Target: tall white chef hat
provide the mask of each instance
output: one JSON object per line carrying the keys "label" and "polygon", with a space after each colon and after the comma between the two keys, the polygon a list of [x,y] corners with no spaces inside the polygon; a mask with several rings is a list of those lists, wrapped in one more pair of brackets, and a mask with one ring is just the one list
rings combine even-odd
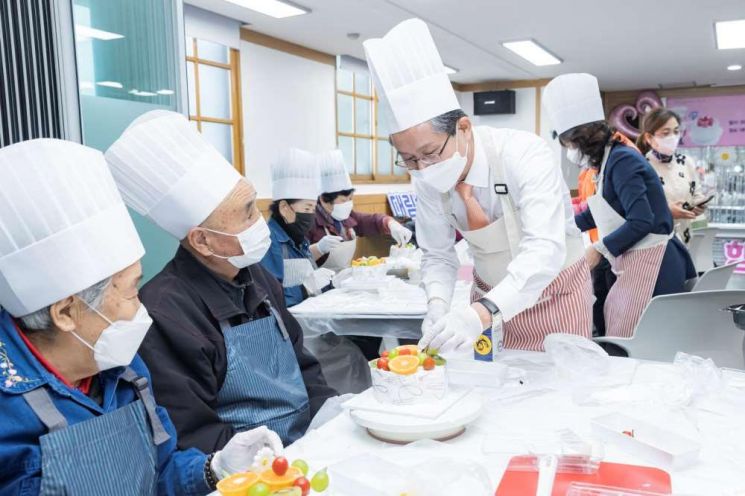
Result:
{"label": "tall white chef hat", "polygon": [[554,131],[559,135],[568,130],[580,125],[603,120],[605,116],[597,78],[592,75],[584,73],[572,73],[558,76],[548,83],[543,94],[543,104],[553,125]]}
{"label": "tall white chef hat", "polygon": [[460,106],[432,37],[425,23],[419,19],[409,19],[392,28],[383,38],[367,40],[363,43],[367,60],[378,93],[391,110],[394,122],[391,123],[391,134],[396,133],[420,124],[449,111],[460,109]]}
{"label": "tall white chef hat", "polygon": [[339,149],[327,151],[319,155],[321,182],[321,193],[332,193],[340,191],[354,189],[348,172],[346,168],[343,154]]}
{"label": "tall white chef hat", "polygon": [[309,152],[295,148],[291,148],[282,153],[272,165],[272,200],[291,199],[316,199],[320,193],[320,174],[317,156]]}
{"label": "tall white chef hat", "polygon": [[16,317],[27,315],[102,281],[139,260],[144,255],[144,249],[102,154],[98,151],[72,142],[52,139],[37,139],[0,148],[0,278],[0,305]]}
{"label": "tall white chef hat", "polygon": [[191,228],[202,223],[226,197],[242,177],[183,115],[165,110],[155,110],[142,115],[132,123],[106,153],[114,178],[127,205],[148,218],[178,239],[183,239]]}

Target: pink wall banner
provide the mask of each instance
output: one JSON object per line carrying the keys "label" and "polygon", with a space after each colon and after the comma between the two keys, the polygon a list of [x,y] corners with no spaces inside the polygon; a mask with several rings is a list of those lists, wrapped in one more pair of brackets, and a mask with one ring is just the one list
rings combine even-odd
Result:
{"label": "pink wall banner", "polygon": [[745,274],[745,243],[741,240],[731,240],[724,243],[724,248],[725,264],[728,265],[735,262],[741,262],[737,266],[734,272],[740,274]]}
{"label": "pink wall banner", "polygon": [[713,96],[693,98],[667,98],[666,106],[680,115],[683,120],[681,146],[688,147],[715,146],[745,146],[745,94],[741,95],[721,96]]}

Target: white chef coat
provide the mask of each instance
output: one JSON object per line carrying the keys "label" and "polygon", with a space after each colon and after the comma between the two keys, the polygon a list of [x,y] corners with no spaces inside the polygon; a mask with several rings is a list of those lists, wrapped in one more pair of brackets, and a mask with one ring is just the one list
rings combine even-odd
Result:
{"label": "white chef coat", "polygon": [[[560,168],[547,143],[535,134],[517,130],[490,128],[504,162],[505,180],[511,198],[520,217],[522,234],[518,254],[507,267],[507,276],[485,295],[499,307],[504,319],[508,320],[536,303],[544,290],[561,271],[566,256],[565,235],[579,236],[571,206],[569,190],[562,176]],[[449,223],[444,212],[440,193],[422,181],[413,179],[417,197],[416,238],[424,253],[422,261],[423,280],[429,300],[436,297],[450,303],[459,265],[455,251],[455,230]],[[490,180],[490,169],[483,143],[479,141],[478,133],[474,133],[474,159],[465,182],[474,186],[474,195],[492,223],[502,216],[501,203]],[[461,198],[453,189],[448,194],[452,201],[453,214],[460,225],[467,226],[466,208]]]}

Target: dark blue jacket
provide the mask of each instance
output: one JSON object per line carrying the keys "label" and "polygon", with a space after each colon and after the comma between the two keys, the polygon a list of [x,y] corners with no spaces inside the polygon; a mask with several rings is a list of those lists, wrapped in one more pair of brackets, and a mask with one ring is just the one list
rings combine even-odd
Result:
{"label": "dark blue jacket", "polygon": [[[658,175],[646,159],[636,149],[616,143],[611,150],[606,164],[603,188],[603,196],[613,209],[626,220],[625,224],[601,240],[613,256],[618,256],[624,253],[648,234],[666,235],[671,233],[673,228],[673,220],[663,188]],[[687,248],[674,236],[667,246],[653,295],[677,293],[685,291],[685,281],[697,275]],[[575,216],[576,224],[583,232],[596,227],[595,222],[589,209]]]}
{"label": "dark blue jacket", "polygon": [[[118,380],[125,368],[116,368],[99,373],[97,377],[104,402],[100,405],[78,390],[67,386],[43,366],[35,357],[20,337],[11,316],[4,309],[0,312],[0,495],[39,494],[41,479],[41,452],[39,438],[47,433],[46,428],[24,399],[23,393],[42,386],[46,387],[55,405],[65,418],[70,426],[113,411],[137,400],[135,390],[131,384]],[[158,407],[157,412],[170,439],[158,447],[158,466],[159,470],[158,493],[165,495],[202,495],[210,492],[204,477],[205,454],[195,449],[177,451],[176,431],[165,409]],[[137,374],[150,380],[150,375],[140,356],[136,356],[130,366]]]}

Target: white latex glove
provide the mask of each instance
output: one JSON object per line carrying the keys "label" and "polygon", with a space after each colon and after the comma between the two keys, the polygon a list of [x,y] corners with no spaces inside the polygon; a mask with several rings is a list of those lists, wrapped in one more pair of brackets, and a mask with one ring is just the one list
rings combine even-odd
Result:
{"label": "white latex glove", "polygon": [[340,236],[326,235],[318,241],[316,245],[319,252],[323,255],[330,253],[330,251],[339,246],[344,240]]}
{"label": "white latex glove", "polygon": [[419,343],[419,347],[423,349],[428,347],[437,349],[441,354],[454,351],[463,351],[464,349],[472,347],[474,343],[484,330],[478,313],[470,306],[463,309],[451,312],[440,319],[433,325],[430,331],[423,336]]}
{"label": "white latex glove", "polygon": [[439,298],[434,298],[428,302],[427,313],[423,321],[421,330],[423,337],[419,344],[420,349],[425,349],[426,345],[422,345],[425,336],[430,333],[434,324],[447,314],[450,309],[450,304]]}
{"label": "white latex glove", "polygon": [[228,442],[223,449],[215,453],[211,463],[211,468],[216,477],[220,479],[232,474],[247,471],[252,464],[256,455],[261,448],[268,447],[277,455],[281,454],[283,450],[282,442],[279,436],[265,426],[257,428],[234,435]]}
{"label": "white latex glove", "polygon": [[399,246],[403,246],[407,244],[412,237],[412,232],[408,229],[395,220],[391,219],[388,224],[388,228],[392,237],[396,242]]}
{"label": "white latex glove", "polygon": [[336,272],[326,268],[318,268],[308,275],[302,283],[309,295],[317,295],[322,293],[323,288],[330,284]]}

